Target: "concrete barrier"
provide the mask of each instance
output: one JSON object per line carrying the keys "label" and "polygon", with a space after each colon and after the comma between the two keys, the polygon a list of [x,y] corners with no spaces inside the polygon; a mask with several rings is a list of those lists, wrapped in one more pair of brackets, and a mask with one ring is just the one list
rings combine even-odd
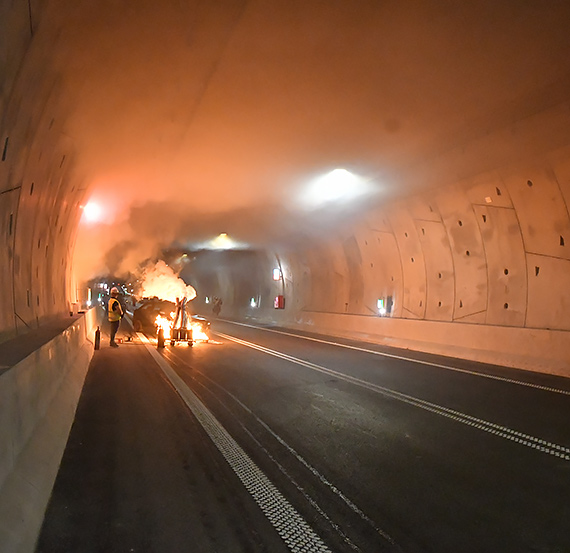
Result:
{"label": "concrete barrier", "polygon": [[44,515],[67,441],[89,364],[93,354],[93,336],[97,315],[96,310],[92,309],[63,332],[7,371],[0,375],[0,552],[5,553],[30,553],[34,551]]}

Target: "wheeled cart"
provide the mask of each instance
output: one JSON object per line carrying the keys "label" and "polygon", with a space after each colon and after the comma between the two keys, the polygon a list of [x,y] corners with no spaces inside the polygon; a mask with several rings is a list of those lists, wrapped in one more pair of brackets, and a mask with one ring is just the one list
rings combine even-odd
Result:
{"label": "wheeled cart", "polygon": [[170,341],[170,345],[173,346],[178,342],[187,342],[189,347],[193,346],[193,333],[191,328],[179,328],[175,329],[172,329],[171,334]]}
{"label": "wheeled cart", "polygon": [[170,341],[170,345],[174,347],[176,343],[184,342],[187,343],[189,347],[193,346],[193,332],[191,326],[191,319],[186,311],[187,301],[186,297],[180,300],[177,297],[176,304],[176,313],[168,337],[164,337],[164,328],[159,328],[158,333],[157,348],[165,348],[165,341]]}

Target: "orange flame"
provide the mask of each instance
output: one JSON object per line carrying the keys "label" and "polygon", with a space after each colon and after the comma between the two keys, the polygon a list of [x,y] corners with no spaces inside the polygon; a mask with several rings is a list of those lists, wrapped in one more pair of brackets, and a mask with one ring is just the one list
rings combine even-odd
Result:
{"label": "orange flame", "polygon": [[[162,329],[163,331],[165,340],[170,340],[173,322],[174,314],[173,312],[170,319],[159,315],[156,317],[155,322],[158,330]],[[186,328],[192,328],[192,341],[208,341],[209,337],[204,331],[203,333],[200,323],[189,321],[186,326]]]}
{"label": "orange flame", "polygon": [[203,332],[200,324],[196,322],[192,322],[191,324],[193,340],[196,341],[207,341],[209,340],[209,336],[205,333]]}
{"label": "orange flame", "polygon": [[169,339],[171,335],[172,320],[162,316],[163,315],[158,315],[155,320],[156,325],[158,330],[162,329],[164,333],[164,338]]}

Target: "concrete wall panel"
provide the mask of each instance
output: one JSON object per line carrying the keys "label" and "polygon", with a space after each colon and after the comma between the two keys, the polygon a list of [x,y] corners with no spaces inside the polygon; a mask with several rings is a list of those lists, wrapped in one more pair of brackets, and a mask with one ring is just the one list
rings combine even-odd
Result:
{"label": "concrete wall panel", "polygon": [[341,245],[335,244],[328,244],[323,248],[308,251],[307,259],[311,259],[309,264],[311,279],[310,306],[312,310],[323,310],[340,313],[346,312],[348,305],[348,281],[345,255]]}
{"label": "concrete wall panel", "polygon": [[486,323],[496,325],[524,326],[526,314],[527,296],[527,279],[526,262],[520,229],[514,209],[478,205],[474,205],[474,210],[484,244],[488,277],[488,295]]}
{"label": "concrete wall panel", "polygon": [[423,221],[441,222],[441,218],[436,206],[433,196],[421,194],[423,195],[411,196],[406,202],[406,206],[411,216],[414,220]]}
{"label": "concrete wall panel", "polygon": [[[528,271],[527,275],[528,281],[528,312],[526,320],[526,326],[532,328],[570,330],[570,261],[553,257],[527,254]],[[568,345],[570,350],[570,335]]]}
{"label": "concrete wall panel", "polygon": [[303,255],[296,257],[291,257],[287,255],[283,261],[284,268],[285,288],[287,295],[286,297],[291,297],[291,301],[288,300],[292,309],[299,311],[307,309],[309,302],[306,291],[310,290],[310,268]]}
{"label": "concrete wall panel", "polygon": [[554,177],[561,191],[566,206],[570,211],[570,148],[559,150],[555,155],[552,156],[551,165]]}
{"label": "concrete wall panel", "polygon": [[463,183],[464,188],[470,202],[475,205],[490,205],[495,207],[514,208],[511,200],[508,189],[502,179],[498,172],[492,172],[477,176]]}
{"label": "concrete wall panel", "polygon": [[427,294],[425,261],[421,244],[414,221],[408,211],[401,205],[396,205],[388,216],[399,251],[403,278],[403,295],[402,302],[403,316],[413,318],[424,318],[426,307]]}
{"label": "concrete wall panel", "polygon": [[328,274],[325,281],[320,285],[329,288],[329,283],[333,282],[332,290],[325,308],[328,311],[339,313],[347,313],[349,305],[349,293],[350,287],[349,274],[345,252],[343,246],[342,239],[339,240],[340,237],[336,237],[329,250],[329,254],[332,260],[332,273]]}
{"label": "concrete wall panel", "polygon": [[427,294],[425,318],[431,320],[452,320],[453,314],[455,293],[453,260],[446,230],[441,220],[425,220],[415,219],[417,233],[421,243],[426,266],[426,276]]}
{"label": "concrete wall panel", "polygon": [[403,268],[399,249],[397,241],[385,211],[374,210],[364,219],[364,223],[358,234],[363,260],[363,268],[367,285],[365,291],[365,301],[366,311],[377,314],[377,303],[378,299],[390,300],[390,311],[385,315],[395,317],[404,316],[404,289]]}
{"label": "concrete wall panel", "polygon": [[[309,289],[306,295],[308,309],[317,311],[323,309],[323,306],[330,305],[331,295],[333,293],[330,275],[334,272],[333,262],[327,247],[316,250],[308,250],[305,259],[307,260]],[[332,311],[333,306],[329,307]]]}
{"label": "concrete wall panel", "polygon": [[385,303],[391,298],[391,309],[385,316],[394,316],[397,309],[401,307],[402,290],[400,286],[402,281],[401,274],[401,266],[398,249],[392,233],[368,229],[362,229],[356,235],[362,258],[362,267],[364,288],[362,301],[363,305],[362,314],[378,315],[378,299],[384,299]]}
{"label": "concrete wall panel", "polygon": [[437,195],[437,204],[447,231],[452,254],[455,279],[455,295],[453,319],[459,321],[484,322],[487,305],[487,278],[485,254],[482,240],[471,202],[461,186],[442,189]]}
{"label": "concrete wall panel", "polygon": [[559,258],[570,259],[570,220],[567,204],[554,174],[549,168],[532,167],[527,169],[512,170],[503,174],[503,178],[513,200],[523,237],[526,253],[546,255]]}
{"label": "concrete wall panel", "polygon": [[14,313],[13,294],[9,292],[13,290],[14,250],[14,241],[16,232],[18,208],[20,189],[8,191],[0,192],[0,239],[3,245],[0,251],[0,290],[2,290],[4,295],[3,308],[0,312],[0,338],[7,339],[13,334],[14,320]]}
{"label": "concrete wall panel", "polygon": [[348,287],[348,304],[345,310],[350,313],[364,313],[364,282],[362,257],[359,245],[354,235],[344,240],[342,245],[344,252],[347,267]]}

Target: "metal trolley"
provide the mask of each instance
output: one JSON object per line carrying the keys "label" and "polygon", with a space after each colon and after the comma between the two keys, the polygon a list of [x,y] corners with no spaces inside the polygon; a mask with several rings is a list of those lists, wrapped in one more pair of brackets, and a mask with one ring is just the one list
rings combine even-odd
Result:
{"label": "metal trolley", "polygon": [[169,338],[165,339],[163,328],[159,329],[158,334],[157,348],[165,348],[165,342],[169,340],[171,346],[175,346],[176,343],[187,343],[190,348],[194,344],[193,333],[191,326],[191,318],[187,312],[186,307],[188,302],[186,297],[182,299],[176,298],[176,311]]}

